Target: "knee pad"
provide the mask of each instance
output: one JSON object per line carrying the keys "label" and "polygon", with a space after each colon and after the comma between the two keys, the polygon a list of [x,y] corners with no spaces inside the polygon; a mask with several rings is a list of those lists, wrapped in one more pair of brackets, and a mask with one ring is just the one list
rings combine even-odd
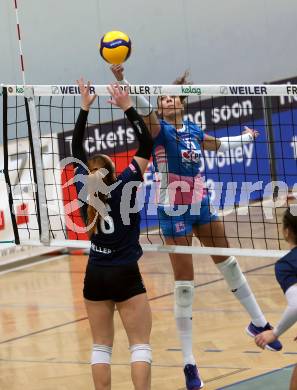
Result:
{"label": "knee pad", "polygon": [[131,363],[138,362],[146,362],[150,364],[152,363],[152,352],[151,348],[149,344],[135,344],[131,346],[130,345],[131,359]]}
{"label": "knee pad", "polygon": [[231,289],[232,291],[236,290],[246,283],[246,279],[242,272],[238,263],[235,257],[231,255],[228,259],[221,263],[216,264],[218,268],[224,277],[224,278]]}
{"label": "knee pad", "polygon": [[91,365],[98,364],[111,364],[112,347],[104,345],[94,344],[93,346],[91,360]]}
{"label": "knee pad", "polygon": [[175,317],[178,318],[192,317],[192,306],[194,295],[194,288],[193,281],[176,281],[175,284],[175,289],[174,293],[175,299]]}

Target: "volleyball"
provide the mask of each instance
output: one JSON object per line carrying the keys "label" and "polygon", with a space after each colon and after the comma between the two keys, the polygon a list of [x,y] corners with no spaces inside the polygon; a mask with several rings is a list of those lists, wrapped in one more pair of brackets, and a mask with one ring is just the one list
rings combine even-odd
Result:
{"label": "volleyball", "polygon": [[120,31],[110,31],[105,34],[101,39],[99,47],[100,49],[100,54],[105,61],[112,64],[121,64],[129,58],[131,51],[131,42],[129,37],[124,33]]}

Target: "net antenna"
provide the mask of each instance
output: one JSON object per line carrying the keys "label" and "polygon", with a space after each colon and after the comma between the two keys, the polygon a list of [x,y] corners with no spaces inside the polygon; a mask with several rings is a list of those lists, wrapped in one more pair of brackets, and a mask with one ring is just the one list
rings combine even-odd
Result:
{"label": "net antenna", "polygon": [[20,61],[20,68],[22,76],[22,79],[23,85],[26,85],[26,81],[24,63],[24,59],[22,47],[21,33],[20,22],[19,24],[18,5],[17,0],[12,0],[14,5],[15,11],[16,24],[18,40],[19,51]]}
{"label": "net antenna", "polygon": [[48,215],[46,203],[45,188],[44,178],[42,173],[43,167],[41,152],[41,147],[40,134],[37,117],[33,88],[26,85],[26,80],[23,51],[22,47],[21,30],[19,19],[18,6],[17,0],[12,0],[14,5],[18,42],[20,61],[20,69],[22,77],[23,87],[25,99],[25,107],[28,126],[29,140],[31,152],[33,169],[33,174],[34,180],[37,186],[35,186],[37,199],[36,207],[38,211],[37,216],[40,234],[40,240],[43,245],[48,245],[50,240],[49,233],[49,228]]}

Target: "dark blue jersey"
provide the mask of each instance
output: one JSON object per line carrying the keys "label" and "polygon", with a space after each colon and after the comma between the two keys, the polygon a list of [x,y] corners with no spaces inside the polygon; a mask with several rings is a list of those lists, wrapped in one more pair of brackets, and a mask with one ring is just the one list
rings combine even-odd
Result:
{"label": "dark blue jersey", "polygon": [[[100,216],[97,228],[97,233],[93,234],[91,238],[91,247],[89,261],[94,264],[103,265],[119,265],[131,263],[136,261],[142,256],[142,250],[139,243],[140,225],[140,217],[139,213],[126,214],[128,208],[122,205],[126,205],[131,208],[135,206],[137,188],[143,179],[140,169],[136,161],[132,160],[131,164],[117,177],[117,187],[113,189],[107,199],[106,204],[108,210],[108,217],[103,220]],[[78,165],[74,174],[81,179],[75,183],[79,199],[86,201],[86,187],[83,181],[84,175],[88,174],[87,170],[81,165]],[[87,204],[83,206],[82,215],[86,215]],[[127,190],[126,183],[135,182],[132,191],[129,183]],[[128,215],[129,224],[126,224]]]}
{"label": "dark blue jersey", "polygon": [[[142,254],[142,250],[139,243],[140,223],[140,214],[135,212],[127,213],[135,206],[137,187],[143,179],[141,171],[136,161],[132,160],[130,166],[124,170],[113,185],[107,197],[106,204],[106,210],[108,213],[104,219],[99,216],[96,232],[91,238],[91,247],[89,259],[90,262],[101,265],[118,265],[135,262],[139,259]],[[87,162],[87,157],[83,147],[84,134],[86,126],[88,114],[87,110],[81,109],[76,122],[72,140],[72,154],[76,161],[76,166],[74,182],[77,190],[80,210],[83,219],[87,224],[88,192],[86,175],[88,175]],[[143,120],[134,108],[130,107],[124,112],[132,126],[139,143],[139,147],[135,155],[136,156],[149,160],[153,145],[153,140]],[[96,182],[91,185],[91,191],[96,190]],[[90,202],[94,201],[95,194],[91,194]]]}
{"label": "dark blue jersey", "polygon": [[276,278],[282,289],[285,294],[288,288],[297,283],[297,247],[295,247],[286,255],[277,261],[275,265],[275,274]]}

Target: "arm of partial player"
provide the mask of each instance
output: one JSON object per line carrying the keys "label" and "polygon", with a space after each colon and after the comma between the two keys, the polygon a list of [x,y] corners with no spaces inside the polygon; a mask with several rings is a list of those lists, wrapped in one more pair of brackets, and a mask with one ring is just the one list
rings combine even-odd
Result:
{"label": "arm of partial player", "polygon": [[297,322],[297,283],[287,289],[285,294],[288,304],[282,315],[281,319],[275,328],[271,330],[265,331],[259,334],[255,338],[255,342],[259,347],[264,349],[266,345],[274,341],[287,330]]}
{"label": "arm of partial player", "polygon": [[237,136],[216,138],[209,135],[205,134],[202,145],[205,150],[224,152],[231,150],[249,143],[253,142],[255,138],[257,138],[259,134],[257,130],[255,130],[245,127],[244,131],[241,135]]}
{"label": "arm of partial player", "polygon": [[289,287],[285,294],[288,304],[279,322],[273,330],[273,334],[277,337],[278,337],[291,327],[293,325],[297,322],[297,284],[293,285],[293,286]]}

